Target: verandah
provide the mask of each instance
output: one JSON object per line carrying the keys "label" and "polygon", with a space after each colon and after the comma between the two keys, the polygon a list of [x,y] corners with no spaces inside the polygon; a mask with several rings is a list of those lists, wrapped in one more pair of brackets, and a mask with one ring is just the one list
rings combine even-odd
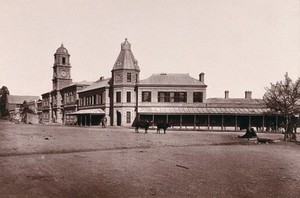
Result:
{"label": "verandah", "polygon": [[249,127],[253,127],[257,130],[264,131],[277,130],[281,127],[283,120],[280,116],[276,115],[224,115],[196,114],[192,115],[180,114],[141,114],[139,119],[144,120],[153,121],[152,126],[154,127],[157,123],[164,122],[170,123],[173,128],[185,129],[202,130],[222,130],[220,131],[232,130],[237,131]]}

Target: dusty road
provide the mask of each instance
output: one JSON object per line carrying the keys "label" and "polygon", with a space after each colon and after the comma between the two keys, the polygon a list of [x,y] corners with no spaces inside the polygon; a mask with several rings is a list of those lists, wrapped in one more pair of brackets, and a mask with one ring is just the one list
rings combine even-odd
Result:
{"label": "dusty road", "polygon": [[[114,128],[89,128],[58,126],[17,125],[6,122],[0,121],[0,197],[7,197],[300,197],[300,144],[282,142],[271,144],[257,144],[236,138],[240,133],[176,131],[170,131],[166,134],[158,134],[150,130],[148,134],[141,133],[134,133],[134,129]],[[282,134],[257,134],[261,137],[276,139],[282,138]]]}

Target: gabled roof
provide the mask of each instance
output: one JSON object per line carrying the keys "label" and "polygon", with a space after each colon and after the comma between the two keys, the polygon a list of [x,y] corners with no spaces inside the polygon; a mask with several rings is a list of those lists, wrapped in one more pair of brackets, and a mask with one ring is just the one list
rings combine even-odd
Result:
{"label": "gabled roof", "polygon": [[77,92],[80,93],[92,90],[99,89],[97,88],[109,87],[109,84],[110,78],[106,79],[101,80],[101,79],[96,81],[92,84],[84,89],[83,89]]}
{"label": "gabled roof", "polygon": [[194,78],[193,78],[187,74],[169,74],[163,73],[161,74],[153,74],[148,78],[139,82],[139,85],[171,85],[190,86],[206,86],[204,83]]}
{"label": "gabled roof", "polygon": [[121,50],[117,59],[113,67],[112,71],[115,70],[125,69],[132,70],[140,71],[140,69],[138,65],[138,61],[134,58],[133,54],[131,51],[131,44],[125,38],[125,42],[121,44]]}
{"label": "gabled roof", "polygon": [[7,102],[10,104],[24,104],[22,103],[26,100],[27,102],[35,100],[39,100],[41,98],[38,96],[31,96],[15,95],[8,95],[7,98]]}

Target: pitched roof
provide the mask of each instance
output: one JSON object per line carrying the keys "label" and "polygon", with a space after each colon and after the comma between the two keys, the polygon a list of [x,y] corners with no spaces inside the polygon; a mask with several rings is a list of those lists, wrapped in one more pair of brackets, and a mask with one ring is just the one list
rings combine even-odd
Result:
{"label": "pitched roof", "polygon": [[131,44],[125,38],[125,43],[124,41],[121,45],[121,50],[117,59],[115,62],[115,63],[112,70],[127,69],[133,70],[140,71],[140,69],[138,65],[138,61],[134,58],[133,54],[131,51]]}
{"label": "pitched roof", "polygon": [[148,78],[140,81],[139,84],[140,85],[174,85],[193,86],[206,86],[204,83],[194,78],[193,78],[187,74],[169,74],[164,73],[160,74],[153,74]]}
{"label": "pitched roof", "polygon": [[89,86],[84,89],[83,89],[77,92],[80,93],[96,89],[104,87],[109,87],[109,84],[110,78],[107,79],[105,79],[101,80],[101,79],[96,81]]}
{"label": "pitched roof", "polygon": [[73,82],[69,85],[66,86],[61,89],[62,90],[69,87],[76,85],[80,86],[81,85],[89,85],[93,84],[93,82],[85,81],[86,80],[79,82]]}
{"label": "pitched roof", "polygon": [[38,100],[41,98],[38,96],[31,96],[15,95],[8,95],[7,98],[8,103],[11,104],[21,104],[26,100],[28,102],[34,100]]}
{"label": "pitched roof", "polygon": [[209,103],[214,103],[231,104],[264,104],[264,103],[263,99],[253,99],[237,98],[208,98],[206,102]]}
{"label": "pitched roof", "polygon": [[266,107],[266,105],[263,99],[255,99],[237,98],[208,98],[206,101],[207,106],[222,107]]}

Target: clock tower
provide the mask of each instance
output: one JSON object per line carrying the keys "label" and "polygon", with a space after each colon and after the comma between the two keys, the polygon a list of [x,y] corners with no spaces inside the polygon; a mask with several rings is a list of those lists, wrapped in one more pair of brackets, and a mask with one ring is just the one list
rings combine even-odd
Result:
{"label": "clock tower", "polygon": [[59,90],[64,87],[70,85],[72,81],[70,73],[71,67],[69,59],[70,59],[70,54],[69,54],[67,49],[62,45],[56,51],[56,52],[54,55],[53,77],[52,81],[53,83],[53,90]]}

